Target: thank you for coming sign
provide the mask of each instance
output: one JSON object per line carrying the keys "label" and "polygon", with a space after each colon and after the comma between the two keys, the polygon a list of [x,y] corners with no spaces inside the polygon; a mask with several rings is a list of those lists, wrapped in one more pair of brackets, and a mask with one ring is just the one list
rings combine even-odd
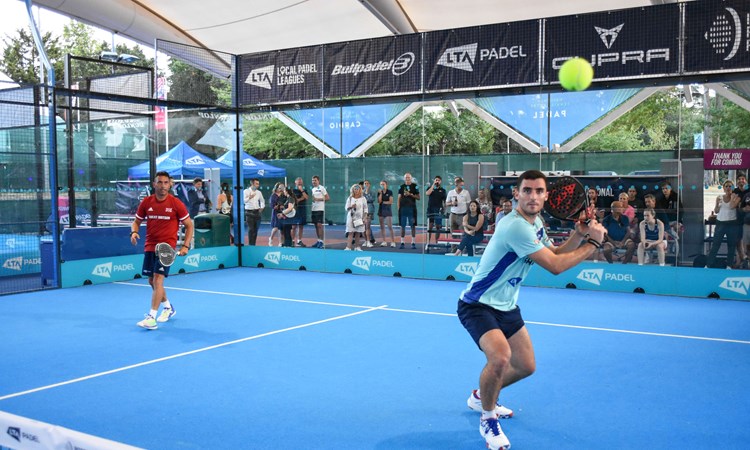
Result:
{"label": "thank you for coming sign", "polygon": [[704,169],[723,169],[727,170],[736,169],[746,169],[750,168],[750,150],[746,149],[727,149],[723,150],[704,150]]}

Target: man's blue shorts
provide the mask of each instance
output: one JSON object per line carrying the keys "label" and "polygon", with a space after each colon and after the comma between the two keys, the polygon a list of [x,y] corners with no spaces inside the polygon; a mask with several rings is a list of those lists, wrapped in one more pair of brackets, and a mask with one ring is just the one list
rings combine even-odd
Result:
{"label": "man's blue shorts", "polygon": [[142,275],[149,277],[153,277],[153,274],[159,274],[164,276],[165,278],[168,277],[170,267],[162,265],[154,251],[146,251],[144,255],[142,270]]}
{"label": "man's blue shorts", "polygon": [[402,227],[410,226],[414,227],[417,226],[416,213],[416,209],[410,206],[406,206],[399,209],[399,225]]}
{"label": "man's blue shorts", "polygon": [[522,328],[524,327],[525,323],[522,317],[520,308],[517,305],[512,311],[501,311],[483,303],[469,303],[459,300],[457,310],[459,319],[464,327],[469,333],[481,351],[479,344],[480,338],[487,332],[494,329],[500,329],[508,340],[511,337]]}

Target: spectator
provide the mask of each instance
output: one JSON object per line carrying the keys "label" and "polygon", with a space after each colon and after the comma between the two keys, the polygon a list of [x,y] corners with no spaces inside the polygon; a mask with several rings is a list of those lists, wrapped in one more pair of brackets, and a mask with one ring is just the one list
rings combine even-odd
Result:
{"label": "spectator", "polygon": [[474,245],[482,242],[484,237],[483,231],[486,223],[484,217],[480,212],[480,206],[478,200],[472,200],[469,205],[469,212],[463,217],[463,232],[462,239],[454,254],[458,256],[462,255],[463,251],[467,251],[468,256],[474,256]]}
{"label": "spectator", "polygon": [[480,212],[484,217],[485,228],[491,227],[494,221],[492,202],[489,191],[483,188],[479,190],[477,199],[476,200],[480,207]]}
{"label": "spectator", "polygon": [[296,198],[291,189],[282,184],[282,188],[276,203],[278,212],[277,213],[277,217],[279,221],[279,225],[282,230],[283,240],[280,246],[289,247],[293,247],[294,243],[292,235],[293,229],[297,225],[296,214]]}
{"label": "spectator", "polygon": [[391,247],[396,248],[394,231],[392,225],[392,211],[393,195],[392,191],[388,188],[388,184],[386,180],[382,180],[380,183],[380,189],[378,192],[378,197],[379,209],[378,214],[381,233],[383,241],[381,247],[387,247],[386,236],[386,225],[390,232],[391,240]]}
{"label": "spectator", "polygon": [[232,193],[228,183],[221,183],[220,188],[221,190],[217,197],[216,206],[217,204],[217,213],[228,216],[230,223],[230,244],[233,243],[233,226],[232,228],[233,220],[232,210],[233,198]]}
{"label": "spectator", "polygon": [[272,210],[271,213],[271,231],[268,242],[268,246],[273,246],[273,239],[278,232],[279,236],[279,240],[278,245],[281,246],[282,238],[280,232],[281,225],[278,215],[282,207],[284,206],[279,204],[279,199],[285,190],[285,186],[282,182],[277,182],[271,195],[268,202]]}
{"label": "spectator", "polygon": [[435,238],[434,237],[435,244],[439,240],[442,229],[444,212],[447,195],[446,191],[441,185],[443,179],[439,176],[435,176],[432,185],[427,189],[426,194],[428,198],[427,214],[428,222],[428,234],[427,245],[429,245],[430,239],[430,235],[434,234]]}
{"label": "spectator", "polygon": [[446,205],[451,207],[450,212],[450,224],[451,230],[462,230],[463,216],[468,212],[468,206],[471,201],[471,196],[469,192],[464,189],[464,180],[457,176],[454,180],[455,188],[448,192]]}
{"label": "spectator", "polygon": [[317,241],[314,247],[317,248],[324,248],[324,229],[323,225],[325,216],[325,202],[329,201],[330,198],[325,187],[320,184],[320,179],[316,174],[312,178],[312,187],[311,191],[313,199],[311,209],[311,220],[316,229]]}
{"label": "spectator", "polygon": [[612,254],[615,249],[625,249],[625,254],[622,261],[624,265],[630,262],[636,249],[634,243],[630,237],[629,219],[622,214],[623,210],[622,204],[618,201],[612,203],[611,208],[611,213],[603,219],[602,225],[606,228],[607,232],[606,240],[602,246],[603,255],[609,264],[613,262]]}
{"label": "spectator", "polygon": [[743,204],[744,198],[750,192],[750,188],[748,188],[746,175],[738,174],[737,177],[737,185],[733,192],[737,195],[740,200],[740,203],[737,210],[737,245],[738,262],[747,269],[748,263],[748,257],[750,255],[746,250],[745,242],[750,236],[745,237],[744,229],[744,225],[748,220]]}
{"label": "spectator", "polygon": [[631,185],[627,190],[628,198],[628,204],[633,207],[636,213],[636,217],[642,217],[642,212],[645,208],[645,204],[643,200],[638,196],[638,192],[635,186]]}
{"label": "spectator", "polygon": [[623,209],[623,213],[629,220],[632,227],[636,221],[635,212],[635,208],[629,204],[629,195],[625,192],[621,192],[618,197],[618,201],[622,204]]}
{"label": "spectator", "polygon": [[243,191],[243,197],[245,212],[245,219],[248,230],[248,245],[255,246],[256,244],[258,231],[261,221],[261,216],[262,212],[265,207],[265,202],[262,194],[259,189],[259,180],[255,178],[251,179],[249,187]]}
{"label": "spectator", "polygon": [[292,192],[296,199],[296,225],[292,228],[293,236],[293,241],[296,237],[296,245],[300,247],[306,247],[302,240],[304,227],[306,225],[307,209],[307,201],[309,197],[303,183],[303,179],[299,176],[295,181],[295,186]]}
{"label": "spectator", "polygon": [[667,181],[660,183],[662,196],[657,197],[657,207],[662,210],[668,219],[668,222],[665,222],[665,226],[668,226],[667,232],[676,238],[678,238],[679,222],[681,222],[681,217],[679,217],[679,211],[682,210],[682,204],[676,191],[673,190],[671,184]]}
{"label": "spectator", "polygon": [[589,204],[588,208],[587,213],[590,218],[595,218],[600,221],[604,216],[604,206],[601,199],[599,198],[599,194],[597,189],[593,187],[589,187],[587,191],[588,203]]}
{"label": "spectator", "polygon": [[356,243],[355,251],[363,251],[359,245],[359,240],[363,237],[365,228],[364,222],[365,218],[368,213],[368,207],[367,202],[363,195],[362,188],[359,184],[353,184],[350,189],[350,195],[346,201],[345,208],[347,212],[346,225],[346,231],[348,234],[345,250],[351,250],[351,241]]}
{"label": "spectator", "polygon": [[211,203],[205,192],[202,179],[198,177],[193,180],[193,188],[188,192],[189,210],[191,218],[193,218],[198,215],[210,212],[211,208]]}
{"label": "spectator", "polygon": [[375,242],[371,227],[375,209],[374,204],[374,197],[371,190],[371,183],[366,180],[359,183],[362,188],[362,194],[367,203],[367,213],[364,218],[365,228],[364,236],[365,240],[364,246],[370,248],[374,246]]}
{"label": "spectator", "polygon": [[506,199],[502,201],[502,207],[501,211],[497,214],[497,216],[495,220],[495,224],[496,224],[502,219],[510,214],[513,210],[513,205],[511,200]]}
{"label": "spectator", "polygon": [[706,263],[709,268],[716,267],[716,257],[719,250],[725,237],[727,242],[727,252],[726,267],[731,269],[734,263],[737,239],[739,229],[737,225],[737,210],[740,200],[737,194],[733,192],[733,184],[730,180],[726,180],[723,185],[724,195],[717,196],[715,206],[713,211],[716,215],[716,224],[713,239]]}
{"label": "spectator", "polygon": [[668,219],[667,215],[663,211],[656,209],[656,197],[652,194],[645,194],[644,199],[645,208],[654,209],[655,213],[657,219],[663,222],[665,226],[665,233],[668,225]]}
{"label": "spectator", "polygon": [[637,255],[639,265],[645,264],[645,251],[656,248],[657,252],[659,265],[664,267],[665,263],[665,254],[667,247],[667,243],[665,239],[664,229],[664,225],[662,221],[656,218],[656,212],[651,208],[646,208],[643,212],[644,219],[639,224],[640,243],[638,244]]}
{"label": "spectator", "polygon": [[[750,256],[750,187],[742,195],[740,205],[738,209],[738,214],[741,210],[742,222],[742,237],[737,239],[743,247],[744,258],[741,262],[744,268],[747,268],[749,264],[748,259]],[[746,179],[743,175],[738,178],[738,184],[742,179]],[[742,186],[738,186],[739,189]]]}
{"label": "spectator", "polygon": [[397,204],[399,215],[399,222],[401,229],[401,239],[400,248],[404,250],[405,246],[404,241],[406,226],[410,226],[411,230],[411,248],[416,250],[415,236],[416,238],[417,214],[416,202],[421,198],[417,184],[412,181],[412,177],[410,173],[405,173],[404,178],[404,184],[401,185],[398,192]]}

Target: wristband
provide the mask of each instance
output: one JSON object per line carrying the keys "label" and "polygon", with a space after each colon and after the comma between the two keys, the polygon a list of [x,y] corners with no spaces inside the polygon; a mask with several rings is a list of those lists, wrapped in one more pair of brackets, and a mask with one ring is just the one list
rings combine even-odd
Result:
{"label": "wristband", "polygon": [[131,231],[130,236],[131,234],[131,236],[135,234],[137,235],[139,233],[136,231]]}
{"label": "wristband", "polygon": [[586,242],[593,245],[594,246],[598,249],[602,248],[602,244],[594,239],[592,238],[588,238]]}

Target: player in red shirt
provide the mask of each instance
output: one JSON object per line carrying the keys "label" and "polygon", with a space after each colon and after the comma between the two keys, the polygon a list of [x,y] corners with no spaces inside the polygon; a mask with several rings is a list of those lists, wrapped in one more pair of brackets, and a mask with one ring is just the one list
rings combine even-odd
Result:
{"label": "player in red shirt", "polygon": [[[157,329],[157,322],[165,322],[175,315],[175,309],[166,297],[164,286],[164,279],[168,276],[169,268],[162,265],[155,252],[155,247],[158,243],[165,242],[175,249],[180,221],[185,225],[185,240],[177,255],[185,256],[188,252],[194,233],[193,223],[183,202],[170,194],[171,182],[168,172],[161,171],[156,174],[153,184],[154,194],[147,197],[142,201],[137,210],[135,219],[131,227],[131,244],[137,245],[141,223],[147,219],[145,247],[142,275],[147,276],[152,289],[151,310],[137,325],[150,330]],[[157,317],[158,309],[161,303],[164,307],[161,314]]]}

